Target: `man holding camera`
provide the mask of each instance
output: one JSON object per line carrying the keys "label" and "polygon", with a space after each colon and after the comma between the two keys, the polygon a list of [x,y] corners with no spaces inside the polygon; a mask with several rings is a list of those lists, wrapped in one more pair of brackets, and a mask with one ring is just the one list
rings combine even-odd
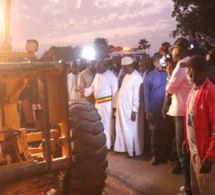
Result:
{"label": "man holding camera", "polygon": [[192,194],[190,184],[190,157],[189,153],[182,153],[182,147],[184,139],[184,112],[186,100],[191,89],[192,85],[188,81],[186,75],[186,68],[180,67],[180,63],[189,61],[189,54],[191,49],[191,43],[185,38],[178,38],[170,49],[172,52],[173,61],[178,63],[177,64],[170,77],[168,83],[166,87],[167,96],[171,96],[172,101],[167,114],[174,117],[175,129],[176,141],[176,145],[177,155],[179,159],[184,175],[185,179],[184,186],[184,194],[188,194],[188,195]]}

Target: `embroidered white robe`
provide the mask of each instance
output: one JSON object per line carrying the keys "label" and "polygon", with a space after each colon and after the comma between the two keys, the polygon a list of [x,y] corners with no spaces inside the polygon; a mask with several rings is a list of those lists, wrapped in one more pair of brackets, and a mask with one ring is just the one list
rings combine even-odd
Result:
{"label": "embroidered white robe", "polygon": [[[141,155],[143,152],[143,131],[142,129],[138,129],[138,119],[139,99],[139,92],[140,86],[143,81],[143,80],[140,74],[135,70],[130,74],[126,74],[126,75],[123,80],[121,87],[119,91],[117,103],[116,118],[116,139],[114,149],[114,151],[119,152],[128,152],[129,156],[133,156],[134,151],[136,156]],[[132,111],[136,112],[136,121],[133,122],[131,119],[131,115]]]}
{"label": "embroidered white robe", "polygon": [[69,73],[67,76],[67,82],[68,92],[68,96],[69,100],[72,100],[79,99],[78,92],[75,92],[75,90],[77,87],[79,73],[75,75],[76,74]]}
{"label": "embroidered white robe", "polygon": [[99,74],[97,73],[93,81],[93,82],[89,88],[85,88],[85,90],[84,94],[86,97],[94,93],[94,95],[96,102],[95,107],[97,108],[99,115],[100,113],[102,123],[103,123],[104,128],[104,132],[106,136],[106,141],[107,147],[109,150],[112,145],[113,144],[111,140],[113,135],[113,121],[112,114],[113,108],[116,108],[116,104],[118,92],[118,82],[117,78],[114,74],[114,73],[109,70],[108,70],[103,73],[104,74]]}

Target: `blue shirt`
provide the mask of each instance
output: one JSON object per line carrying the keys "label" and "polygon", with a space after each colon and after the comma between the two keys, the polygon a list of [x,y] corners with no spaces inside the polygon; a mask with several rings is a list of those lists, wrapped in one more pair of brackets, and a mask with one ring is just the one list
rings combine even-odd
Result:
{"label": "blue shirt", "polygon": [[167,81],[167,76],[168,76],[166,72],[159,72],[155,70],[154,70],[147,75],[146,75],[144,83],[144,86],[145,112],[150,112],[155,120],[158,127],[163,127],[165,122],[162,115],[162,108],[164,103],[165,95],[165,89]]}

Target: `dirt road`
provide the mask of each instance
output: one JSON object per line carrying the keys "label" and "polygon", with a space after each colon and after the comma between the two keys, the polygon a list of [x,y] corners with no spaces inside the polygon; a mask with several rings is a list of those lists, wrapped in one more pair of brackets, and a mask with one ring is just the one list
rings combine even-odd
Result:
{"label": "dirt road", "polygon": [[[183,183],[183,175],[174,175],[170,173],[171,167],[169,164],[162,164],[158,166],[151,166],[149,158],[143,157],[127,158],[124,154],[120,154],[112,152],[109,152],[108,157],[109,162],[108,171],[108,177],[106,181],[106,186],[102,194],[103,195],[143,195],[173,195],[179,193],[179,188]],[[24,180],[8,183],[9,184],[0,185],[0,194],[3,195],[45,195],[50,189],[54,188],[54,178],[52,174],[49,174]]]}
{"label": "dirt road", "polygon": [[142,156],[140,157],[135,157],[131,159],[126,156],[127,155],[111,152],[109,152],[108,157],[109,163],[108,172],[109,176],[114,177],[117,181],[121,181],[124,185],[136,191],[136,194],[147,195],[174,195],[179,193],[179,187],[183,185],[183,174],[175,175],[171,173],[172,166],[169,164],[161,164],[157,166],[152,166],[150,163],[150,158]]}

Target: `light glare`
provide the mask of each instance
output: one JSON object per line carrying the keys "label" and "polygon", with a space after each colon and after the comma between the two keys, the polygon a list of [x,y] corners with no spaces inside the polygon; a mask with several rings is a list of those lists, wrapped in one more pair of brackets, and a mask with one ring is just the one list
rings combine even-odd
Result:
{"label": "light glare", "polygon": [[0,42],[3,42],[4,34],[4,13],[3,8],[1,3],[0,6]]}
{"label": "light glare", "polygon": [[82,57],[89,60],[94,60],[95,58],[95,51],[93,47],[87,47],[83,49],[82,53]]}

